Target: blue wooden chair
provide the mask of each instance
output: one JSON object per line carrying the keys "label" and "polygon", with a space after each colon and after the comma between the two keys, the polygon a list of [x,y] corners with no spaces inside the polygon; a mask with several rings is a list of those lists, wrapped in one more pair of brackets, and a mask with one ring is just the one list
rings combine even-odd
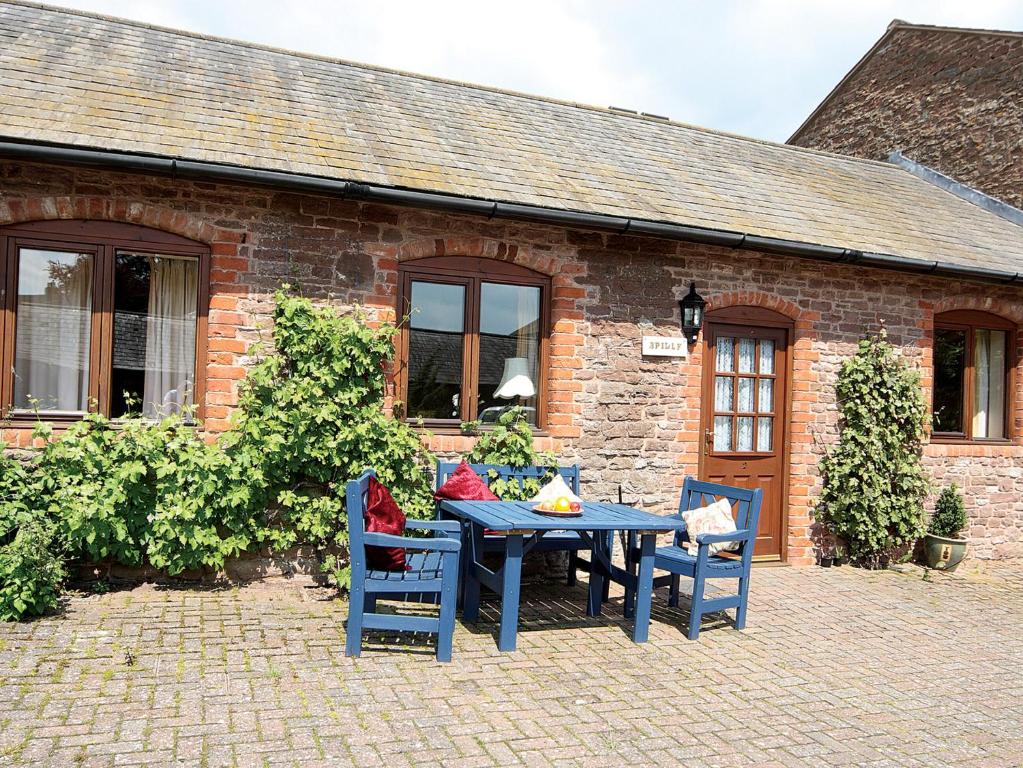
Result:
{"label": "blue wooden chair", "polygon": [[[678,517],[683,511],[699,508],[722,498],[727,499],[735,510],[737,532],[722,534],[704,534],[697,537],[698,553],[693,557],[683,545],[691,539],[684,528],[676,533],[673,545],[656,549],[654,567],[669,573],[653,579],[653,587],[669,586],[669,606],[678,606],[680,577],[684,575],[693,579],[688,639],[697,640],[703,615],[736,607],[735,626],[739,630],[745,626],[751,565],[763,495],[762,489],[746,489],[700,481],[687,476],[682,489]],[[708,599],[704,596],[706,580],[738,579],[736,594]],[[639,558],[635,533],[630,533],[626,554],[627,569],[634,573]],[[710,543],[740,541],[739,551],[728,551],[713,556],[708,553]],[[627,591],[625,599],[625,614],[631,616],[634,596]]]}
{"label": "blue wooden chair", "polygon": [[[346,493],[351,569],[350,604],[346,632],[346,655],[358,657],[361,653],[362,631],[368,629],[436,633],[438,637],[436,654],[439,662],[451,661],[453,635],[457,596],[461,542],[460,525],[457,521],[435,521],[407,520],[406,529],[435,531],[437,535],[431,538],[413,538],[366,531],[364,516],[369,479],[375,475],[374,470],[367,470],[357,479],[347,483]],[[398,547],[415,553],[406,555],[409,571],[372,570],[367,567],[366,546]],[[376,613],[376,601],[378,597],[411,602],[439,602],[439,617]]]}
{"label": "blue wooden chair", "polygon": [[[579,495],[580,481],[580,470],[578,465],[555,467],[536,466],[514,467],[507,465],[485,464],[469,464],[470,468],[488,485],[494,480],[516,481],[520,488],[526,480],[535,479],[544,482],[552,478],[554,470],[562,476],[573,493]],[[589,549],[576,532],[565,531],[548,533],[541,538],[531,551],[540,552],[567,551],[569,555],[567,584],[572,587],[576,582],[576,571],[590,572],[591,568],[589,561],[578,556],[579,551]],[[435,488],[439,489],[459,465],[459,463],[438,461]],[[483,552],[504,552],[505,537],[497,535],[484,536]],[[606,602],[610,582],[605,581],[604,598]]]}

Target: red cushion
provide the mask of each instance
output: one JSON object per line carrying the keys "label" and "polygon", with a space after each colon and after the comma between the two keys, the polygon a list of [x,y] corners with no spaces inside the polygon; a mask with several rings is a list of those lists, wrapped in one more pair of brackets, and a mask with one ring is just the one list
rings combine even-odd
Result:
{"label": "red cushion", "polygon": [[452,500],[464,500],[495,501],[499,499],[476,473],[464,459],[442,486],[434,493],[435,500],[447,499]]}
{"label": "red cushion", "polygon": [[[369,478],[365,515],[365,532],[376,532],[397,535],[403,535],[406,523],[406,517],[394,500],[387,488],[374,477]],[[397,547],[366,546],[367,565],[370,569],[396,571],[409,570],[405,558],[405,550]]]}

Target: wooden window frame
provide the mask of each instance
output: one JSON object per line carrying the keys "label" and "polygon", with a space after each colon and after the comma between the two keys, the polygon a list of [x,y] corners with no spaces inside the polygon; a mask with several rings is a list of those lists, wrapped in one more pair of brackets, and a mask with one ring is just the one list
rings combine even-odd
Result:
{"label": "wooden window frame", "polygon": [[[962,432],[931,432],[931,442],[944,443],[1009,444],[1012,440],[1012,415],[1015,401],[1014,382],[1018,358],[1016,346],[1016,327],[1012,322],[997,315],[975,310],[956,310],[935,315],[932,344],[937,345],[937,330],[957,330],[966,332],[966,357],[963,373],[962,400]],[[1003,436],[999,438],[973,437],[974,363],[975,333],[979,330],[994,330],[1006,332],[1005,394]],[[932,389],[931,405],[933,429],[934,390],[937,373],[934,361],[934,346],[932,346]]]}
{"label": "wooden window frame", "polygon": [[[0,346],[0,416],[5,416],[11,427],[32,427],[38,422],[34,413],[13,409],[17,294],[18,250],[24,246],[47,250],[92,253],[94,259],[88,395],[90,404],[87,412],[110,413],[113,348],[114,279],[116,255],[120,252],[195,257],[198,263],[198,282],[195,363],[195,382],[193,398],[197,418],[203,419],[205,410],[206,366],[209,299],[210,250],[208,246],[177,235],[138,225],[93,220],[57,220],[24,223],[0,228],[0,326],[3,342]],[[83,414],[76,412],[61,412],[50,414],[41,411],[40,418],[59,427],[80,421]]]}
{"label": "wooden window frame", "polygon": [[[460,423],[478,418],[476,393],[478,388],[480,299],[482,282],[540,288],[540,325],[535,431],[541,432],[546,428],[547,420],[546,394],[549,371],[549,341],[551,322],[551,280],[548,276],[511,263],[478,257],[440,256],[407,261],[398,266],[398,317],[400,325],[396,390],[405,421],[441,433],[460,433]],[[462,385],[458,419],[420,419],[407,417],[408,363],[410,326],[406,320],[411,310],[411,286],[413,281],[465,285]]]}

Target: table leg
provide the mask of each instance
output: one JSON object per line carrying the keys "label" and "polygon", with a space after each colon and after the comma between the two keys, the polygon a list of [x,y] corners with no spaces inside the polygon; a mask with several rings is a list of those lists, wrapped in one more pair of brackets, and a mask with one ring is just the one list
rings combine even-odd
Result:
{"label": "table leg", "polygon": [[463,593],[463,620],[470,622],[476,622],[479,616],[480,596],[480,583],[476,569],[477,565],[482,559],[482,549],[483,531],[482,527],[472,521],[465,526],[468,530],[468,548],[462,552],[462,558],[465,562]]}
{"label": "table leg", "polygon": [[641,540],[639,569],[636,596],[635,619],[633,638],[635,643],[647,642],[651,609],[654,554],[656,543],[656,534],[643,534]]}
{"label": "table leg", "polygon": [[506,536],[506,552],[502,576],[502,600],[499,643],[499,651],[514,651],[516,647],[516,638],[519,610],[522,554],[523,550],[523,538],[521,534]]}
{"label": "table leg", "polygon": [[[637,570],[637,564],[632,546],[636,539],[636,534],[630,531],[627,535],[627,540],[625,548],[625,555],[626,571],[635,577]],[[625,619],[633,618],[636,594],[636,590],[626,583],[623,607],[623,615]]]}
{"label": "table leg", "polygon": [[606,577],[602,562],[598,557],[598,552],[605,553],[606,534],[602,531],[593,531],[592,536],[591,555],[590,559],[591,565],[588,594],[587,616],[600,617]]}

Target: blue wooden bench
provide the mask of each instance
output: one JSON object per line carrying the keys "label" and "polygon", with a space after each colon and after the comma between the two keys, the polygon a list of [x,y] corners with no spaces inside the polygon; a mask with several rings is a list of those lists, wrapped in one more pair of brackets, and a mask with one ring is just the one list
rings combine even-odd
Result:
{"label": "blue wooden bench", "polygon": [[[437,535],[431,538],[413,538],[365,531],[364,515],[369,479],[376,474],[367,469],[359,478],[347,483],[346,496],[351,566],[350,604],[346,630],[346,655],[358,657],[361,653],[362,633],[364,629],[434,633],[438,635],[436,656],[439,661],[450,661],[457,599],[461,529],[458,521],[433,521],[407,520],[406,529],[434,531]],[[409,571],[389,571],[368,569],[366,555],[366,546],[398,547],[410,551],[406,556]],[[410,602],[439,602],[439,617],[376,613],[377,597]]]}
{"label": "blue wooden bench", "polygon": [[[721,498],[727,499],[735,511],[737,531],[724,534],[704,534],[697,537],[698,551],[696,556],[690,555],[684,544],[691,540],[683,527],[676,535],[672,546],[660,547],[655,550],[654,568],[669,574],[653,578],[653,587],[669,586],[669,606],[678,606],[680,577],[684,575],[693,579],[688,639],[695,640],[699,637],[702,616],[731,608],[736,608],[735,627],[740,630],[745,626],[752,559],[763,496],[762,489],[746,489],[700,481],[687,476],[682,489],[678,518],[685,511],[708,505]],[[712,579],[738,579],[736,594],[708,599],[704,596],[706,581]],[[626,551],[626,568],[635,573],[638,556],[635,533],[630,535]],[[739,551],[728,551],[713,556],[708,553],[710,543],[740,541]],[[633,595],[626,591],[625,614],[631,616]]]}
{"label": "blue wooden bench", "polygon": [[[469,464],[470,468],[489,486],[493,480],[516,481],[521,489],[525,481],[532,479],[545,483],[553,478],[554,471],[562,476],[573,493],[579,495],[580,481],[580,470],[578,465],[555,467],[536,466],[514,467],[507,465],[485,464]],[[576,583],[576,571],[591,572],[590,562],[578,556],[579,551],[590,548],[575,531],[565,531],[546,534],[530,551],[539,552],[568,551],[567,585],[572,586]],[[439,489],[460,464],[440,461],[437,465],[435,488]],[[505,537],[500,535],[486,535],[484,539],[483,552],[504,552]],[[606,602],[609,583],[605,582],[603,598]]]}

